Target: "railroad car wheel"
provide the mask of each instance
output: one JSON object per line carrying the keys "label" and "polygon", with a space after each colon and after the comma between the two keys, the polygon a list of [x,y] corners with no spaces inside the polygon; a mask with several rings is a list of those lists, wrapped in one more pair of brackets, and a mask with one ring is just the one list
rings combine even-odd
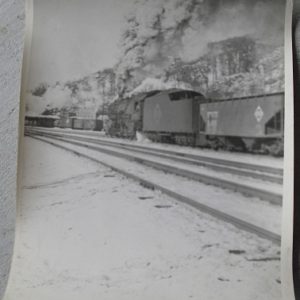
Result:
{"label": "railroad car wheel", "polygon": [[213,140],[210,144],[211,148],[216,151],[219,150],[219,144],[217,140]]}
{"label": "railroad car wheel", "polygon": [[195,138],[191,136],[189,136],[188,139],[188,145],[192,147],[196,146],[195,145]]}
{"label": "railroad car wheel", "polygon": [[261,145],[261,149],[267,154],[269,154],[276,157],[282,157],[284,154],[284,143],[282,139],[277,139],[279,140],[273,140],[268,143],[269,144],[265,143]]}

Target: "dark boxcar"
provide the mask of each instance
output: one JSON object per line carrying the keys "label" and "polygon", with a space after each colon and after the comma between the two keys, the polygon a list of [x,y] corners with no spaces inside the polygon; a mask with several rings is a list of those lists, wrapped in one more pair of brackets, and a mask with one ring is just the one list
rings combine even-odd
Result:
{"label": "dark boxcar", "polygon": [[103,128],[103,120],[99,119],[96,119],[95,123],[95,127],[94,130],[97,131],[101,131]]}
{"label": "dark boxcar", "polygon": [[56,126],[59,119],[59,117],[55,115],[40,115],[32,116],[26,115],[25,118],[25,125],[37,126],[46,127],[54,127]]}
{"label": "dark boxcar", "polygon": [[92,119],[76,118],[76,117],[71,119],[73,119],[73,127],[71,128],[75,129],[92,130],[94,130],[95,126],[95,124],[96,120]]}
{"label": "dark boxcar", "polygon": [[200,135],[212,137],[226,137],[233,141],[235,137],[242,139],[244,144],[253,145],[255,141],[260,140],[275,139],[282,138],[283,134],[283,109],[284,93],[278,93],[276,94],[262,95],[254,97],[247,97],[243,98],[209,102],[200,104]]}
{"label": "dark boxcar", "polygon": [[72,128],[75,129],[83,129],[83,121],[82,119],[72,118],[72,124],[73,122]]}
{"label": "dark boxcar", "polygon": [[43,115],[39,117],[39,120],[40,126],[45,127],[55,127],[56,123],[58,122],[59,118],[58,116],[50,115]]}
{"label": "dark boxcar", "polygon": [[63,117],[60,117],[59,123],[59,127],[62,128],[72,128],[73,126],[73,118],[68,118],[70,117],[61,116]]}
{"label": "dark boxcar", "polygon": [[86,130],[94,130],[96,126],[96,120],[94,119],[84,119],[83,124],[83,129]]}
{"label": "dark boxcar", "polygon": [[199,124],[198,120],[199,116],[199,103],[203,96],[197,92],[185,90],[174,89],[170,90],[166,90],[152,96],[145,98],[143,108],[143,131],[147,134],[150,139],[157,141],[167,141],[174,142],[179,144],[194,145],[196,136],[199,129]]}

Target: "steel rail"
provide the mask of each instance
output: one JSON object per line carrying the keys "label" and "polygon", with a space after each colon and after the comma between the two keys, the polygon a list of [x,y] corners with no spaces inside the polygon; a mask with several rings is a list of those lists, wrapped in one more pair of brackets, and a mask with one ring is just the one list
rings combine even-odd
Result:
{"label": "steel rail", "polygon": [[224,179],[201,173],[196,172],[189,170],[166,164],[149,159],[139,157],[133,154],[129,153],[120,152],[110,148],[104,148],[100,145],[90,144],[86,144],[86,141],[80,142],[68,137],[49,134],[49,133],[40,132],[36,134],[67,142],[74,145],[84,147],[118,157],[137,162],[144,165],[169,173],[175,174],[181,176],[207,184],[216,186],[242,193],[243,194],[249,196],[257,197],[263,200],[266,200],[274,204],[278,205],[282,205],[282,195],[272,191],[262,189],[245,184],[235,182],[235,181]]}
{"label": "steel rail", "polygon": [[[191,198],[173,191],[172,190],[161,185],[153,182],[150,180],[146,180],[132,173],[90,156],[89,155],[62,145],[54,141],[57,140],[61,140],[61,139],[45,137],[39,137],[35,135],[28,135],[33,138],[50,144],[56,147],[66,150],[75,154],[79,156],[83,157],[107,167],[134,180],[138,182],[142,185],[150,188],[159,190],[165,194],[173,198],[178,201],[190,206],[198,210],[208,214],[218,219],[235,226],[240,229],[254,234],[260,237],[271,241],[276,244],[280,244],[281,239],[280,235],[276,233],[255,225],[249,222],[243,220],[234,216],[228,214],[202,203],[200,203]],[[69,144],[69,142],[63,141],[64,143]]]}
{"label": "steel rail", "polygon": [[[214,158],[201,159],[192,158],[188,155],[182,153],[171,151],[167,151],[168,153],[165,152],[164,149],[155,149],[155,148],[132,145],[125,143],[106,141],[102,139],[95,139],[94,137],[82,136],[66,133],[56,132],[54,133],[49,131],[48,134],[55,135],[63,137],[71,137],[76,140],[86,141],[92,143],[106,145],[111,146],[122,149],[133,151],[140,153],[168,159],[178,162],[194,165],[200,166],[207,167],[213,170],[218,171],[225,172],[242,176],[251,177],[258,179],[267,181],[279,184],[283,183],[283,176],[278,174],[280,169],[277,169],[277,174],[273,172],[269,173],[268,166],[260,166],[242,163],[242,168],[240,162],[232,161],[226,161],[226,163]],[[40,132],[42,130],[37,130]]]}

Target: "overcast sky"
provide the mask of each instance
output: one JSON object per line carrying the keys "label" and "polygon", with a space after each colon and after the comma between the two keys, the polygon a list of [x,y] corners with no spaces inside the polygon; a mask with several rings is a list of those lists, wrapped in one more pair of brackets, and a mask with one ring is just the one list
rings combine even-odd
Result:
{"label": "overcast sky", "polygon": [[34,23],[31,64],[29,88],[33,88],[41,82],[53,83],[57,81],[66,81],[71,79],[75,79],[80,77],[107,67],[111,67],[117,62],[118,47],[117,47],[124,18],[131,8],[135,0],[34,0]]}

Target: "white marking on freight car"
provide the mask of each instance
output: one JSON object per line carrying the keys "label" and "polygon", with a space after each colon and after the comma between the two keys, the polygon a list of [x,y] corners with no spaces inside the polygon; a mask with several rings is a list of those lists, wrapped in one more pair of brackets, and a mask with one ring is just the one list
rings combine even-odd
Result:
{"label": "white marking on freight car", "polygon": [[162,116],[162,114],[161,109],[159,104],[157,103],[154,109],[153,114],[154,119],[157,124],[160,120]]}
{"label": "white marking on freight car", "polygon": [[254,113],[255,119],[256,117],[257,122],[260,122],[262,119],[264,115],[264,113],[261,107],[259,106],[258,106],[255,111]]}

